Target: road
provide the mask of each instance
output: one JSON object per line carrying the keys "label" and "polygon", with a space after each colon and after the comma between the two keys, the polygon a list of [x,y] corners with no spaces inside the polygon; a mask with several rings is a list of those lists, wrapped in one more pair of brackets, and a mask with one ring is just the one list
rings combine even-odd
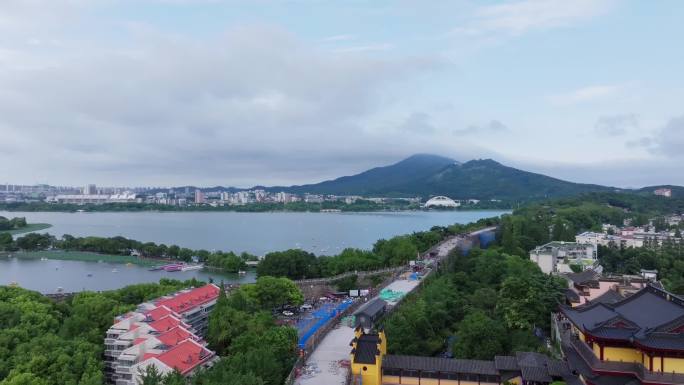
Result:
{"label": "road", "polygon": [[[347,376],[348,366],[341,366],[341,361],[350,360],[350,349],[349,344],[354,337],[354,332],[353,328],[341,325],[329,332],[309,357],[303,370],[303,375],[294,381],[296,385],[329,385],[344,384]],[[452,236],[425,253],[425,258],[429,256],[431,251],[437,253],[434,257],[435,261],[440,261],[447,257],[450,252],[458,247],[471,247],[469,237],[457,236]],[[404,279],[400,277],[386,287],[391,290],[404,292],[405,295],[413,291],[421,281]],[[477,235],[483,232],[497,229],[493,227],[470,233],[470,235]],[[388,304],[395,307],[396,302]],[[371,301],[379,297],[374,297]]]}

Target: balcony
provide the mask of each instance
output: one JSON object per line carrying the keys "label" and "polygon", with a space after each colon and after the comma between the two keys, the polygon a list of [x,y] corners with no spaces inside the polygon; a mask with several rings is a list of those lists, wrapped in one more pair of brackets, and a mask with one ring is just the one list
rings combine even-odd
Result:
{"label": "balcony", "polygon": [[589,367],[596,373],[614,373],[618,375],[631,375],[638,378],[642,382],[666,384],[671,384],[675,385],[684,383],[684,374],[678,373],[671,373],[655,372],[647,370],[642,364],[636,363],[609,361],[600,361],[594,354],[590,347],[579,339],[571,338],[569,341],[571,346],[582,358]]}

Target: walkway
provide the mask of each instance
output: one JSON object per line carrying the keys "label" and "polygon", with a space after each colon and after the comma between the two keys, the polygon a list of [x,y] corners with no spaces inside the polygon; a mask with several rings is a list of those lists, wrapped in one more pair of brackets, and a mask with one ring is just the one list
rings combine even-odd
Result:
{"label": "walkway", "polygon": [[311,355],[306,364],[302,369],[302,374],[295,382],[295,384],[302,385],[341,385],[345,384],[347,373],[347,367],[341,365],[341,361],[348,361],[350,358],[350,349],[349,344],[354,337],[354,329],[347,326],[339,326],[328,333],[322,342]]}
{"label": "walkway", "polygon": [[[326,335],[322,341],[310,356],[302,370],[302,375],[293,383],[301,385],[343,385],[346,381],[350,356],[350,343],[354,336],[353,328],[346,326],[338,326]],[[436,263],[446,258],[451,251],[458,247],[464,247],[466,243],[470,242],[469,237],[454,236],[445,240],[424,254],[428,259],[431,252],[438,252],[433,257]],[[403,297],[415,289],[420,284],[421,280],[411,280],[399,277],[384,289],[405,293]],[[491,231],[496,228],[488,228],[469,234],[475,236],[484,231]],[[401,299],[394,301],[389,301],[388,306],[395,307]],[[367,300],[369,302],[378,297]]]}

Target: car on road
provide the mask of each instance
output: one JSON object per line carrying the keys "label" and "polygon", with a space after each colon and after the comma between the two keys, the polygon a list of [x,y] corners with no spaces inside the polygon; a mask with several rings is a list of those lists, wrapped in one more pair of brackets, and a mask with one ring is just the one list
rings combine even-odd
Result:
{"label": "car on road", "polygon": [[294,313],[288,310],[286,310],[282,312],[282,314],[289,317],[294,315]]}

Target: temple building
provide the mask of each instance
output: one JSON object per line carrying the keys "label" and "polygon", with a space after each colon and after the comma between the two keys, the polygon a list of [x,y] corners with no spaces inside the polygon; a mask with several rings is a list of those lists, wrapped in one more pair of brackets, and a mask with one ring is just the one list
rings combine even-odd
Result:
{"label": "temple building", "polygon": [[684,384],[684,300],[654,284],[649,284],[644,288],[624,298],[613,297],[610,301],[597,300],[580,306],[561,306],[559,318],[563,332],[562,342],[563,350],[572,368],[580,373],[585,383],[591,385],[614,384],[628,384],[665,385]]}
{"label": "temple building", "polygon": [[559,275],[568,281],[568,287],[565,291],[565,303],[574,307],[597,302],[612,303],[623,299],[637,292],[645,287],[649,284],[656,285],[661,285],[652,278],[646,278],[642,276],[631,276],[627,275],[613,276],[604,276],[599,272],[592,269],[588,269],[578,273],[568,273]]}
{"label": "temple building", "polygon": [[352,346],[350,367],[352,380],[351,385],[395,385],[399,384],[420,385],[498,385],[506,383],[521,385],[547,385],[555,381],[563,381],[570,385],[581,384],[577,376],[573,375],[566,362],[551,359],[539,353],[519,352],[514,356],[497,356],[493,361],[452,359],[446,358],[397,355],[388,355],[386,337],[382,329],[376,334],[365,334],[363,328],[358,327],[355,332],[355,337],[350,344]]}

